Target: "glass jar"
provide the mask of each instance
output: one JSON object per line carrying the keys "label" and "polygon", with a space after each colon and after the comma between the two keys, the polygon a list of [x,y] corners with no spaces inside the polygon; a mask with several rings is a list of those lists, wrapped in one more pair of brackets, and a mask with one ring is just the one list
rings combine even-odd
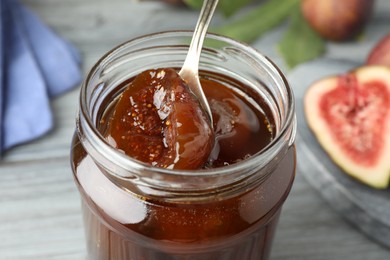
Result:
{"label": "glass jar", "polygon": [[117,88],[123,82],[148,69],[165,67],[180,68],[185,58],[192,33],[184,30],[147,35],[122,44],[102,57],[90,71],[81,89],[79,114],[77,118],[77,128],[72,143],[71,160],[75,180],[81,195],[89,259],[100,260],[142,259],[153,260],[186,259],[236,259],[255,260],[268,259],[272,242],[282,205],[289,194],[295,174],[296,159],[294,142],[296,125],[293,94],[285,78],[277,67],[268,59],[249,46],[221,36],[208,34],[200,62],[200,70],[205,73],[233,78],[247,88],[240,90],[251,102],[260,106],[273,118],[276,134],[270,144],[254,155],[242,161],[223,167],[190,171],[182,171],[157,168],[139,162],[128,157],[108,144],[97,128],[101,115],[109,103],[108,98],[121,90]]}

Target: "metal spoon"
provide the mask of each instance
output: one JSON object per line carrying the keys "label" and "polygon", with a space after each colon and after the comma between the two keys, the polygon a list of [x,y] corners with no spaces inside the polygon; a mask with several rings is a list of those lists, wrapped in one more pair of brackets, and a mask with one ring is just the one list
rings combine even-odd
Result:
{"label": "metal spoon", "polygon": [[210,119],[211,127],[213,124],[212,115],[210,107],[201,86],[198,73],[200,56],[205,36],[212,17],[218,3],[218,0],[204,0],[200,13],[189,48],[186,58],[182,67],[179,74],[183,80],[187,82],[188,85],[191,90],[197,97],[201,105],[208,115]]}

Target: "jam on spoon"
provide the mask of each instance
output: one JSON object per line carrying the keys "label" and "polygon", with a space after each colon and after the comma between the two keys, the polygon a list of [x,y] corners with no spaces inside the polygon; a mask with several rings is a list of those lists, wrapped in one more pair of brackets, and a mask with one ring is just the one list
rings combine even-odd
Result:
{"label": "jam on spoon", "polygon": [[120,96],[112,116],[109,120],[106,137],[113,146],[121,150],[129,156],[157,167],[172,169],[197,169],[202,167],[207,160],[214,145],[214,133],[207,114],[202,110],[198,100],[174,69],[163,69],[146,70],[134,78]]}

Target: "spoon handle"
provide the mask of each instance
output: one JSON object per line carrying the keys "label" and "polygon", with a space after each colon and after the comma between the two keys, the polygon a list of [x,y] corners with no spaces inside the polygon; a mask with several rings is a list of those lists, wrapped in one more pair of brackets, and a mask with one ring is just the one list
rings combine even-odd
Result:
{"label": "spoon handle", "polygon": [[200,103],[203,108],[207,113],[210,118],[211,124],[213,123],[211,110],[201,86],[199,82],[198,73],[200,56],[205,36],[210,22],[212,18],[214,12],[218,3],[218,0],[204,0],[203,4],[197,24],[195,28],[194,32],[184,64],[179,73],[182,79],[186,81],[189,86],[191,90],[198,98]]}
{"label": "spoon handle", "polygon": [[200,55],[202,48],[205,36],[211,20],[219,0],[204,0],[202,8],[194,32],[190,45],[187,56],[183,65],[182,70],[190,70],[198,76],[198,67]]}

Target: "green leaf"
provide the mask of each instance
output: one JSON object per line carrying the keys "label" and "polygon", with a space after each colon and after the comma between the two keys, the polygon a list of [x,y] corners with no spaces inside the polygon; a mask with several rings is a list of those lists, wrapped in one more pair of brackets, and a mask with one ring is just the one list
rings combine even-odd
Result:
{"label": "green leaf", "polygon": [[317,34],[308,24],[304,18],[301,12],[301,8],[295,8],[293,11],[289,28],[285,32],[284,36],[278,46],[278,49],[283,57],[287,65],[292,68],[299,64],[316,58],[323,54],[325,50],[325,43],[324,39]]}
{"label": "green leaf", "polygon": [[[217,6],[217,10],[221,12],[225,17],[230,17],[240,9],[252,2],[255,0],[220,0]],[[196,10],[201,9],[203,2],[203,0],[184,0],[184,3],[191,8]]]}
{"label": "green leaf", "polygon": [[203,0],[184,0],[184,3],[188,6],[193,9],[201,9],[203,2]]}
{"label": "green leaf", "polygon": [[224,35],[240,41],[251,43],[264,33],[274,27],[278,25],[288,17],[291,12],[291,10],[300,4],[300,0],[271,0],[262,4],[238,19],[216,28],[211,28],[212,32]]}
{"label": "green leaf", "polygon": [[218,8],[225,17],[229,17],[236,13],[239,10],[250,3],[254,1],[255,0],[220,0],[217,8]]}

